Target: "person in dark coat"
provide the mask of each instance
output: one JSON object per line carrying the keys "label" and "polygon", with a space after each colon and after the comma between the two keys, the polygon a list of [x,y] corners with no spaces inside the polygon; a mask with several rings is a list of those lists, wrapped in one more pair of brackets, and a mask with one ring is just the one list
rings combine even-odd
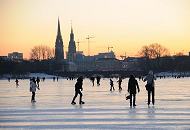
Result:
{"label": "person in dark coat", "polygon": [[75,100],[79,93],[80,97],[79,100],[79,104],[83,104],[86,103],[82,101],[82,97],[83,95],[81,91],[83,91],[82,84],[83,86],[83,77],[82,76],[78,78],[76,83],[75,86],[75,96],[74,96],[72,101],[71,104],[74,105],[76,104]]}
{"label": "person in dark coat", "polygon": [[100,81],[101,77],[99,76],[96,77],[97,81],[97,86],[100,86]]}
{"label": "person in dark coat", "polygon": [[147,81],[146,87],[145,85],[147,92],[148,90],[148,105],[150,105],[150,97],[152,93],[152,102],[153,106],[155,102],[155,97],[154,99],[155,93],[154,80],[156,80],[156,78],[153,73],[153,71],[149,71],[149,74],[145,77],[143,81],[145,81],[143,82]]}
{"label": "person in dark coat", "polygon": [[55,77],[53,77],[53,82],[55,82]]}
{"label": "person in dark coat", "polygon": [[118,82],[119,90],[120,92],[122,89],[121,85],[122,81],[122,78],[120,76],[119,79],[117,82]]}
{"label": "person in dark coat", "polygon": [[19,82],[17,78],[16,77],[15,83],[16,81],[16,87],[19,87]]}
{"label": "person in dark coat", "polygon": [[[139,86],[137,81],[133,75],[130,75],[130,77],[128,83],[128,91],[130,94],[130,106],[131,108],[133,104],[134,108],[136,106],[135,101],[136,103],[136,89],[137,87],[139,93],[140,91]],[[133,98],[133,103],[132,101]]]}
{"label": "person in dark coat", "polygon": [[115,91],[114,84],[113,85],[113,81],[110,77],[110,90],[111,92],[113,88],[113,91]]}
{"label": "person in dark coat", "polygon": [[39,89],[40,78],[38,77],[37,77],[36,82]]}

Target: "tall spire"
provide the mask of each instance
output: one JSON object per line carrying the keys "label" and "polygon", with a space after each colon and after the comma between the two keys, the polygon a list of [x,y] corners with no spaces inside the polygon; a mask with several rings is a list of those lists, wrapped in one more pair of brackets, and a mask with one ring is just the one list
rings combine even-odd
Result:
{"label": "tall spire", "polygon": [[60,26],[59,17],[58,18],[58,26],[57,35],[60,36],[61,34]]}
{"label": "tall spire", "polygon": [[76,47],[74,39],[74,35],[73,31],[72,22],[71,23],[71,28],[70,39],[68,49],[67,59],[68,61],[72,61],[73,62],[74,61],[76,57],[75,56],[76,51]]}
{"label": "tall spire", "polygon": [[73,30],[72,23],[72,19],[71,21],[71,34],[73,34]]}
{"label": "tall spire", "polygon": [[72,20],[71,22],[71,30],[70,37],[70,41],[74,41],[74,36],[72,24]]}
{"label": "tall spire", "polygon": [[55,45],[55,59],[58,61],[62,61],[64,59],[64,55],[63,42],[61,34],[60,26],[59,17],[58,20],[58,27],[56,40]]}
{"label": "tall spire", "polygon": [[73,29],[71,24],[71,32],[73,35]]}

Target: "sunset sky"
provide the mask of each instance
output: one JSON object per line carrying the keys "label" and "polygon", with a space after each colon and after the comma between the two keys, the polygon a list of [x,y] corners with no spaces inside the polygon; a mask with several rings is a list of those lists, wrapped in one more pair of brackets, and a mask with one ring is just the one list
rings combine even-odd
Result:
{"label": "sunset sky", "polygon": [[59,16],[61,27],[61,31],[64,44],[64,51],[68,51],[68,46],[71,23],[71,19],[75,36],[75,41],[80,40],[80,50],[87,54],[88,52],[87,34],[88,35],[96,37],[90,40],[90,51],[91,55],[96,54],[99,52],[107,52],[107,46],[113,46],[113,50],[117,56],[127,54],[127,56],[136,56],[141,47],[153,43],[158,43],[168,48],[172,55],[173,54],[179,52],[183,52],[187,55],[190,50],[190,0],[0,0],[0,55],[7,55],[7,53],[15,51],[23,52],[25,58],[29,58],[31,48],[37,45],[46,45],[52,48],[55,46],[55,42],[57,30],[57,21]]}

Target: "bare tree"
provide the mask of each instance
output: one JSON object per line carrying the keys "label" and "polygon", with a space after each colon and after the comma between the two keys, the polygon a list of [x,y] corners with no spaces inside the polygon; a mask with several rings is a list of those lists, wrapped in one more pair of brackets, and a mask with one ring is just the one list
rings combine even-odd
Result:
{"label": "bare tree", "polygon": [[46,56],[47,59],[52,59],[54,56],[54,49],[52,49],[48,47],[46,48],[47,50],[46,54],[47,58]]}
{"label": "bare tree", "polygon": [[54,53],[50,47],[43,45],[37,45],[39,46],[35,46],[31,49],[30,58],[36,60],[41,60],[50,59],[54,57]]}
{"label": "bare tree", "polygon": [[155,59],[160,58],[160,57],[169,55],[169,53],[168,49],[157,43],[152,43],[154,44],[150,44],[149,46],[146,45],[142,47],[139,53],[141,57],[142,56],[145,57],[149,59]]}
{"label": "bare tree", "polygon": [[161,61],[160,57],[167,56],[169,55],[169,53],[168,49],[157,43],[153,43],[153,44],[143,46],[139,52],[140,56],[145,57],[146,57],[146,60],[144,68],[147,70],[151,69],[155,69],[159,70],[161,67]]}
{"label": "bare tree", "polygon": [[40,50],[39,52],[40,48],[37,46],[33,47],[31,50],[30,57],[31,59],[40,60]]}
{"label": "bare tree", "polygon": [[47,46],[42,46],[41,44],[40,48],[41,52],[41,56],[42,60],[46,59],[46,56]]}
{"label": "bare tree", "polygon": [[183,52],[179,52],[174,55],[176,56],[184,56],[184,53]]}
{"label": "bare tree", "polygon": [[150,54],[150,50],[148,46],[146,45],[142,47],[139,53],[139,55],[147,58],[148,59],[152,58],[150,57],[151,55]]}

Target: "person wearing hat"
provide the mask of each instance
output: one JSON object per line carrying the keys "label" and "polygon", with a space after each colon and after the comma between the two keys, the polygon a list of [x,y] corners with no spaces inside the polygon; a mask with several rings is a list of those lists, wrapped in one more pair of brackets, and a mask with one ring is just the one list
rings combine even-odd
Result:
{"label": "person wearing hat", "polygon": [[155,97],[154,99],[155,93],[154,80],[156,80],[156,78],[153,73],[153,71],[149,71],[148,75],[145,77],[143,81],[145,82],[146,80],[147,82],[146,86],[145,84],[146,89],[148,92],[148,105],[150,105],[150,97],[152,93],[152,103],[154,106],[155,102]]}
{"label": "person wearing hat", "polygon": [[82,97],[83,95],[81,91],[84,89],[82,88],[83,82],[83,78],[81,75],[77,80],[77,81],[75,85],[75,94],[71,103],[73,105],[75,105],[76,104],[75,100],[79,93],[80,97],[79,100],[79,104],[82,104],[86,103],[82,101]]}

